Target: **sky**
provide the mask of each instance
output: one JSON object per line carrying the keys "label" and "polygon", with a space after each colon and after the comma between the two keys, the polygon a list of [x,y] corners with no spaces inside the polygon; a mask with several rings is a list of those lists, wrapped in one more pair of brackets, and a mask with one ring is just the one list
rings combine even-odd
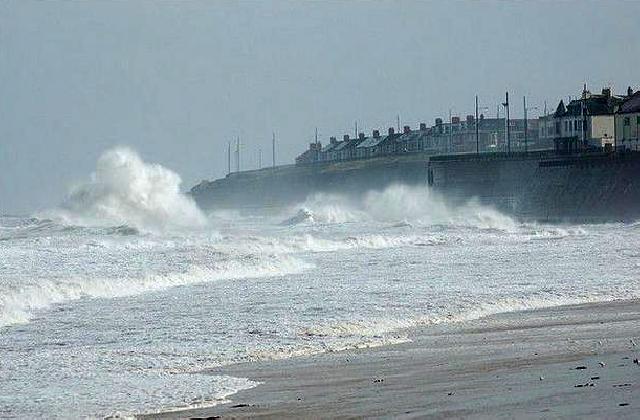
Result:
{"label": "sky", "polygon": [[[0,4],[0,214],[28,214],[60,204],[72,186],[89,178],[101,153],[114,146],[125,145],[137,150],[144,160],[161,164],[181,174],[184,191],[203,179],[223,178],[227,169],[227,142],[241,136],[242,169],[256,168],[259,147],[263,150],[263,164],[271,161],[271,132],[277,133],[277,164],[289,163],[309,145],[317,126],[320,141],[354,131],[355,121],[363,132],[395,126],[397,114],[403,124],[432,123],[437,116],[473,114],[475,94],[492,116],[507,89],[513,99],[524,97],[541,112],[545,101],[552,110],[560,99],[578,95],[584,82],[593,92],[610,85],[619,94],[629,86],[640,88],[640,44],[636,35],[640,1],[534,1],[530,2],[444,1],[134,1],[55,1],[3,0]],[[517,118],[523,112],[514,105],[512,115]]]}

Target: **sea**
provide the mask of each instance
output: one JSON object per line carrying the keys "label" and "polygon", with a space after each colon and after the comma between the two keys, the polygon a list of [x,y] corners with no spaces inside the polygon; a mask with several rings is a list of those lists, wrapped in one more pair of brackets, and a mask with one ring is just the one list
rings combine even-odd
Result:
{"label": "sea", "polygon": [[0,217],[0,418],[98,418],[160,412],[225,404],[238,391],[260,385],[251,379],[208,373],[213,368],[240,363],[296,358],[325,352],[393,344],[411,340],[413,329],[473,320],[496,313],[569,304],[639,298],[640,224],[555,225],[521,222],[473,200],[454,207],[422,186],[394,185],[356,197],[313,193],[305,200],[285,208],[202,210],[181,189],[180,176],[161,165],[146,162],[132,150],[118,147],[102,154],[92,175],[72,188],[58,206],[28,215]]}

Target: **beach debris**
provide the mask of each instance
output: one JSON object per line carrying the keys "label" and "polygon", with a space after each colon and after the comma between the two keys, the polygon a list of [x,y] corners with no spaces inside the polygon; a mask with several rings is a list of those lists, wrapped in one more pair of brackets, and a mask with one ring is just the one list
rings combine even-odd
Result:
{"label": "beach debris", "polygon": [[447,395],[450,396],[454,395],[455,393],[455,391],[450,391],[452,392],[448,392]]}
{"label": "beach debris", "polygon": [[627,387],[633,385],[629,383],[624,383],[622,384],[614,384],[613,386],[614,388],[623,387]]}
{"label": "beach debris", "polygon": [[594,376],[589,379],[593,380],[598,380],[601,378],[598,376]]}
{"label": "beach debris", "polygon": [[601,361],[599,362],[598,362],[601,367],[607,366],[606,365],[606,363]]}
{"label": "beach debris", "polygon": [[574,369],[579,370],[584,370],[588,368],[585,366],[578,366]]}
{"label": "beach debris", "polygon": [[630,404],[628,403],[619,403],[619,406],[627,406]]}
{"label": "beach debris", "polygon": [[636,345],[635,341],[632,339],[630,339],[630,343],[633,344],[631,345],[635,347]]}
{"label": "beach debris", "polygon": [[596,384],[587,382],[587,383],[582,384],[578,384],[573,387],[579,388],[584,387],[592,387]]}
{"label": "beach debris", "polygon": [[231,408],[238,408],[249,407],[249,404],[241,403],[242,404],[237,404],[230,407]]}
{"label": "beach debris", "polygon": [[540,381],[544,380],[544,378],[545,377],[541,376],[539,378]]}
{"label": "beach debris", "polygon": [[633,358],[633,363],[636,364],[640,364],[639,360],[637,359],[639,358],[635,358],[634,360]]}
{"label": "beach debris", "polygon": [[382,378],[374,378],[373,383],[380,383],[384,382],[384,379]]}

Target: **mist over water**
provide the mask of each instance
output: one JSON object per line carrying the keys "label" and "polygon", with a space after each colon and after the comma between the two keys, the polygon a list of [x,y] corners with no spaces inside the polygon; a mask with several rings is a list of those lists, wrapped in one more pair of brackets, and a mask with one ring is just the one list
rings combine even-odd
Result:
{"label": "mist over water", "polygon": [[425,188],[396,185],[355,198],[341,195],[315,194],[277,214],[243,210],[213,210],[206,217],[180,189],[180,176],[159,165],[147,163],[128,148],[104,152],[91,179],[73,190],[61,207],[34,218],[0,216],[0,351],[4,352],[0,372],[0,387],[8,397],[0,400],[0,416],[98,416],[158,411],[163,409],[217,404],[229,400],[235,391],[257,385],[247,379],[201,374],[208,368],[241,362],[287,358],[334,350],[410,341],[413,328],[474,319],[492,313],[554,305],[607,300],[640,296],[636,275],[640,260],[637,225],[550,225],[522,223],[474,201],[455,207]]}

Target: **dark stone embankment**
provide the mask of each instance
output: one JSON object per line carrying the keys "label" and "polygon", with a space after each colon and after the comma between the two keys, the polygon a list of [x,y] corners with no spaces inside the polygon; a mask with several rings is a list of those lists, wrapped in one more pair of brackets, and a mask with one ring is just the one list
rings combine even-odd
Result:
{"label": "dark stone embankment", "polygon": [[371,190],[380,190],[394,183],[400,183],[410,185],[427,185],[427,165],[429,156],[424,153],[402,156],[392,156],[370,159],[301,166],[289,165],[231,174],[224,178],[211,181],[204,181],[191,189],[191,194],[201,208],[257,208],[280,207],[304,201],[309,194],[318,193],[340,193],[352,195],[358,195]]}

